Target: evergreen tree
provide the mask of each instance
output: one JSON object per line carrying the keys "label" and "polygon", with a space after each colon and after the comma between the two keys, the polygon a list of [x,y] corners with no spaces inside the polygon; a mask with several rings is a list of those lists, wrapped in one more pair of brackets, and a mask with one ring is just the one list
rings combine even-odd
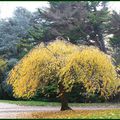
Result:
{"label": "evergreen tree", "polygon": [[74,43],[86,42],[85,43],[85,44],[94,45],[98,46],[100,49],[106,53],[107,52],[106,50],[104,38],[104,35],[107,31],[107,26],[109,19],[108,13],[107,2],[101,1],[81,1],[79,2],[76,1],[72,2],[50,2],[50,8],[46,9],[48,10],[43,10],[39,9],[40,16],[42,17],[49,27],[49,31],[53,37],[54,39],[57,36],[69,37],[71,42]]}

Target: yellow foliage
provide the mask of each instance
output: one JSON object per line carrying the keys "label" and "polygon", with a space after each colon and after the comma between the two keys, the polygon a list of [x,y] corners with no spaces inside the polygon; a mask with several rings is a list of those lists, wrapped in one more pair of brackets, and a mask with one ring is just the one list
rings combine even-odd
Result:
{"label": "yellow foliage", "polygon": [[60,75],[63,80],[64,85],[67,91],[71,90],[74,83],[78,82],[78,83],[82,82],[84,85],[87,91],[88,92],[92,93],[97,92],[101,92],[101,96],[102,95],[106,97],[110,95],[113,91],[115,88],[117,81],[117,77],[115,69],[107,55],[105,55],[102,51],[101,53],[98,49],[92,48],[86,48],[81,51],[79,51],[75,53],[71,54],[71,56],[68,63],[65,67],[61,69],[61,71]]}
{"label": "yellow foliage", "polygon": [[49,43],[47,46],[43,43],[31,50],[28,55],[25,56],[11,71],[9,75],[7,80],[8,84],[12,85],[14,94],[15,97],[30,98],[34,96],[37,89],[41,87],[41,88],[47,85],[48,81],[56,81],[57,83],[61,82],[63,84],[64,88],[67,92],[71,91],[72,87],[73,87],[74,83],[80,83],[80,82],[84,83],[85,89],[89,92],[101,91],[101,96],[103,93],[103,96],[108,95],[112,92],[112,89],[114,89],[116,80],[116,73],[110,59],[103,53],[99,51],[99,50],[95,48],[89,47],[80,48],[80,47],[64,41],[61,41],[57,40],[57,41]]}

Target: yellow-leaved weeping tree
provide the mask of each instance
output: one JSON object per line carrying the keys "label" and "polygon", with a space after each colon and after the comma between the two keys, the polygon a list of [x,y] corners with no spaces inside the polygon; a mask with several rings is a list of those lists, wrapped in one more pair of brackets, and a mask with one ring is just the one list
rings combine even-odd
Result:
{"label": "yellow-leaved weeping tree", "polygon": [[68,42],[57,40],[46,45],[43,43],[33,49],[14,67],[9,74],[7,81],[12,87],[13,89],[14,96],[17,98],[28,98],[28,99],[34,96],[36,92],[39,88],[43,88],[44,90],[44,86],[48,84],[49,81],[54,81],[53,83],[57,83],[59,92],[59,96],[61,100],[61,110],[66,110],[71,109],[68,105],[66,94],[71,91],[75,83],[82,83],[86,89],[87,93],[92,93],[94,94],[95,92],[99,93],[106,98],[108,98],[115,89],[116,88],[117,80],[115,69],[110,59],[104,53],[100,51],[96,48],[90,47],[82,47],[75,45],[72,44]]}

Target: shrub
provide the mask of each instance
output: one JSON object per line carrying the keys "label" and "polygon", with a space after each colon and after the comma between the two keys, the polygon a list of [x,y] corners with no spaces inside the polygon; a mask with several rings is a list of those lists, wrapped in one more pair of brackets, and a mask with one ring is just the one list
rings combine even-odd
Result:
{"label": "shrub", "polygon": [[3,81],[4,77],[4,70],[6,69],[7,65],[6,63],[8,62],[2,58],[0,58],[0,83]]}
{"label": "shrub", "polygon": [[3,84],[2,84],[5,79],[5,71],[7,67],[7,61],[5,59],[1,58],[0,59],[0,98],[2,98],[3,94],[3,90],[4,92],[3,88]]}

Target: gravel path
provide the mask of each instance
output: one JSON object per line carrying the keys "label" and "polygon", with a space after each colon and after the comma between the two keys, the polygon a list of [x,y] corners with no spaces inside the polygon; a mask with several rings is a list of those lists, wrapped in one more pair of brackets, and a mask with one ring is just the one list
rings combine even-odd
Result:
{"label": "gravel path", "polygon": [[[0,103],[0,118],[18,118],[17,116],[22,113],[22,114],[25,113],[31,112],[35,112],[39,111],[37,112],[50,111],[59,111],[60,109],[60,107],[43,106],[22,106],[14,104],[4,103]],[[99,107],[95,106],[91,106],[87,107],[88,106],[82,107],[71,107],[75,110],[98,110],[113,109],[117,109],[119,108],[120,110],[120,106],[114,106],[112,105],[108,107],[103,106]]]}

